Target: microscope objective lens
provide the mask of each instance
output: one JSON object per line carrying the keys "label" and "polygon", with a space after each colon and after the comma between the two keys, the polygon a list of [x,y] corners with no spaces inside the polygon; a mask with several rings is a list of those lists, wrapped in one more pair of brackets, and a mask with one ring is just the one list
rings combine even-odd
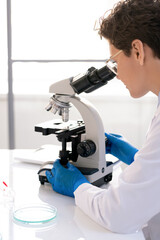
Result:
{"label": "microscope objective lens", "polygon": [[62,118],[63,122],[67,122],[69,119],[69,109],[67,108],[63,108],[62,111]]}

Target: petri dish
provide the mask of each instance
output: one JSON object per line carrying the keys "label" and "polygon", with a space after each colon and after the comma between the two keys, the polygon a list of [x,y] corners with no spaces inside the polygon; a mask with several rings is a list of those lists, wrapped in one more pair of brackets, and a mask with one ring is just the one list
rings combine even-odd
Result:
{"label": "petri dish", "polygon": [[30,205],[25,205],[13,211],[13,218],[14,220],[19,222],[19,223],[31,225],[41,225],[49,222],[55,219],[57,214],[57,209],[53,206],[46,204],[34,204]]}

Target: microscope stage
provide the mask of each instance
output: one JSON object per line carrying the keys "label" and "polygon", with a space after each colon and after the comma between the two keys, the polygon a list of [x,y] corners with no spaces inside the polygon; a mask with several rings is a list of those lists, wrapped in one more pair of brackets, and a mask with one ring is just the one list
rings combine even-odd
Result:
{"label": "microscope stage", "polygon": [[77,128],[81,130],[86,128],[85,127],[84,122],[82,120],[76,121],[72,121],[64,122],[60,119],[57,119],[49,121],[39,124],[38,123],[35,127],[35,131],[38,132],[42,132],[43,135],[56,134],[58,134],[62,132],[69,132],[67,131],[74,132],[76,130],[77,132]]}

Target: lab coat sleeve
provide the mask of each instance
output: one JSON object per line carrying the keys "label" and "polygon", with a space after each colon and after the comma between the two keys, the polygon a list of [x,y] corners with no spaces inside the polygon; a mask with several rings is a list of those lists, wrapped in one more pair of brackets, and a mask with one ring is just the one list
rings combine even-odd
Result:
{"label": "lab coat sleeve", "polygon": [[90,184],[86,183],[79,186],[74,193],[75,197],[75,203],[89,216],[95,221],[109,230],[119,233],[132,233],[142,228],[144,224],[148,222],[153,216],[160,212],[160,138],[160,114],[157,115],[151,125],[151,127],[147,137],[146,142],[140,151],[136,153],[134,162],[123,171],[119,178],[118,185],[112,185],[107,189],[101,189]]}

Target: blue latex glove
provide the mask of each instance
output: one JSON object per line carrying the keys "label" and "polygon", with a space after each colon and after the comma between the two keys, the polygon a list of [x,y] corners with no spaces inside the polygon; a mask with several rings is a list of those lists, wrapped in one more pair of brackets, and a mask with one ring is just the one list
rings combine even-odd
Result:
{"label": "blue latex glove", "polygon": [[107,136],[106,150],[106,154],[109,153],[116,157],[120,160],[129,165],[130,164],[134,161],[134,156],[138,149],[137,149],[130,144],[124,140],[122,136],[114,134],[109,134],[105,133],[106,138]]}
{"label": "blue latex glove", "polygon": [[66,195],[71,197],[75,197],[73,193],[78,187],[80,185],[83,183],[89,183],[89,182],[81,172],[74,166],[68,162],[67,164],[67,168],[63,167],[60,162],[59,160],[56,160],[53,165],[51,172],[47,171],[46,172],[46,176],[49,182],[51,183],[53,190],[61,194]]}

